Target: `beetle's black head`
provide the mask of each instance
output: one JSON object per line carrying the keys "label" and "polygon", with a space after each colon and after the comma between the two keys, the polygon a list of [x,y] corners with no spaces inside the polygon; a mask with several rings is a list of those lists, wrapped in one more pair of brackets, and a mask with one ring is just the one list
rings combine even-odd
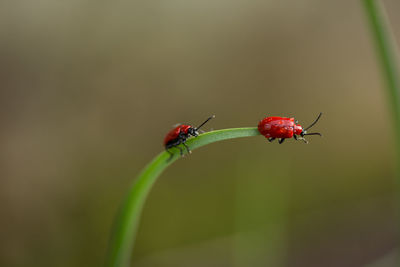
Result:
{"label": "beetle's black head", "polygon": [[187,130],[187,134],[192,136],[196,137],[200,134],[198,133],[196,128],[191,127]]}

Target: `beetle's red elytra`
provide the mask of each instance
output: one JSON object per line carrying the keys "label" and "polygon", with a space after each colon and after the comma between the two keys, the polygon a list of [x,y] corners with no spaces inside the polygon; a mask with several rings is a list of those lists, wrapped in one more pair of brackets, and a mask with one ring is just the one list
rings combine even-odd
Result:
{"label": "beetle's red elytra", "polygon": [[302,140],[306,143],[309,143],[303,136],[310,135],[317,135],[322,136],[321,134],[316,132],[314,133],[309,133],[306,131],[316,124],[321,117],[322,113],[320,113],[315,121],[309,126],[307,128],[303,128],[294,118],[280,117],[267,117],[260,121],[258,125],[258,129],[261,134],[267,138],[270,143],[277,138],[279,139],[279,144],[283,143],[286,138],[293,138],[297,140]]}
{"label": "beetle's red elytra", "polygon": [[169,161],[172,158],[173,154],[169,149],[173,147],[178,147],[180,151],[181,156],[183,156],[183,151],[181,147],[178,146],[181,144],[186,148],[188,154],[192,152],[186,144],[186,140],[191,136],[196,137],[199,135],[198,130],[205,124],[210,120],[216,116],[214,115],[210,117],[197,127],[195,127],[188,125],[181,124],[176,127],[169,132],[167,134],[164,139],[164,145],[166,150],[170,155]]}

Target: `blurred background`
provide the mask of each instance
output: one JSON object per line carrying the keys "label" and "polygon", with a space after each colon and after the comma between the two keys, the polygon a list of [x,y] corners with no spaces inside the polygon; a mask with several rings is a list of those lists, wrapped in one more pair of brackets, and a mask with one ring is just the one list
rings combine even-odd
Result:
{"label": "blurred background", "polygon": [[[0,213],[0,266],[101,266],[104,260],[111,226],[118,208],[129,187],[145,164],[161,151],[163,137],[178,122],[196,125],[213,113],[218,117],[206,126],[206,130],[236,127],[254,126],[265,116],[293,116],[307,127],[321,111],[324,115],[314,129],[325,136],[309,136],[310,145],[288,140],[284,144],[268,143],[263,136],[219,142],[202,148],[172,165],[157,181],[146,202],[132,259],[132,266],[142,267],[199,266],[370,266],[397,266],[398,229],[394,156],[391,120],[376,54],[361,1],[276,1],[120,1],[94,1],[82,0],[60,1],[7,1],[0,2]],[[400,37],[400,1],[386,0],[385,4],[397,41]]]}

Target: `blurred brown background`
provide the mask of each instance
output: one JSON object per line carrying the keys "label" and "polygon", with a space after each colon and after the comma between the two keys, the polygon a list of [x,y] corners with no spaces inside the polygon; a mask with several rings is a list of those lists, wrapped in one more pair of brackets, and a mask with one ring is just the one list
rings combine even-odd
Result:
{"label": "blurred brown background", "polygon": [[[0,167],[0,266],[101,266],[104,260],[111,224],[120,203],[140,169],[163,149],[161,140],[174,123],[184,122],[196,125],[212,113],[217,115],[206,130],[256,125],[266,115],[294,116],[304,125],[311,123],[320,111],[325,113],[315,129],[323,133],[323,138],[311,137],[309,145],[290,140],[281,145],[268,143],[263,137],[233,140],[210,145],[177,162],[162,175],[150,194],[145,207],[133,256],[132,267],[199,266],[396,266],[397,229],[393,140],[390,116],[376,56],[361,1],[151,1],[49,1],[7,1],[0,2]],[[384,1],[398,42],[400,34],[400,1]]]}

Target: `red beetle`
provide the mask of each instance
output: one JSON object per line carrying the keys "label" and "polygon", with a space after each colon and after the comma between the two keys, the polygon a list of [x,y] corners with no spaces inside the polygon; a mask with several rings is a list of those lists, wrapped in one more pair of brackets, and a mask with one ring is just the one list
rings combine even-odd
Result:
{"label": "red beetle", "polygon": [[304,129],[301,125],[297,124],[298,122],[293,119],[295,118],[277,117],[267,117],[259,122],[258,127],[259,132],[267,138],[270,143],[277,138],[279,138],[279,144],[283,143],[286,138],[290,138],[294,137],[297,141],[298,139],[303,140],[306,144],[308,141],[304,139],[304,136],[309,135],[316,135],[323,136],[319,133],[307,133],[307,130],[316,124],[321,117],[322,113],[320,113],[315,121],[311,125]]}
{"label": "red beetle", "polygon": [[216,116],[214,115],[210,117],[196,128],[189,125],[179,125],[173,129],[165,136],[164,141],[164,145],[166,150],[170,155],[170,159],[171,159],[173,155],[169,150],[170,148],[174,147],[178,147],[180,151],[181,157],[183,154],[183,149],[177,145],[183,144],[185,147],[188,153],[192,153],[191,152],[189,148],[185,143],[187,139],[191,136],[197,137],[199,135],[198,130],[205,124],[210,120]]}

